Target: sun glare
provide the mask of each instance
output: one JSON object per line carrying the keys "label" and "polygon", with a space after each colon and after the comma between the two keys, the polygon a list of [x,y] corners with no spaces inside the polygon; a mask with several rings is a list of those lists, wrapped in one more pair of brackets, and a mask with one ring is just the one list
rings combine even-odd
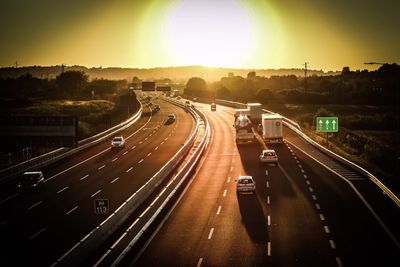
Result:
{"label": "sun glare", "polygon": [[222,1],[208,0],[199,1],[195,0],[183,0],[176,5],[171,11],[166,24],[166,37],[168,50],[174,57],[179,65],[200,65],[216,67],[243,67],[246,63],[251,54],[253,38],[254,36],[252,24],[250,17],[242,6],[234,0],[226,0]]}

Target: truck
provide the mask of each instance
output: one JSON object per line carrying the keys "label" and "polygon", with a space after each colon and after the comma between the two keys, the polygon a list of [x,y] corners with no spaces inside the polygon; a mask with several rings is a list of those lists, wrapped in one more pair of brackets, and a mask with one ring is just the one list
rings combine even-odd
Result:
{"label": "truck", "polygon": [[259,103],[248,103],[247,106],[247,110],[249,110],[249,117],[254,125],[257,125],[261,123],[262,115],[263,111],[262,110],[262,105]]}
{"label": "truck", "polygon": [[254,133],[252,129],[252,123],[250,119],[245,115],[240,114],[242,115],[236,116],[235,117],[235,122],[234,126],[235,128],[236,138],[235,139],[237,144],[249,143],[253,143],[256,139]]}
{"label": "truck", "polygon": [[262,136],[265,142],[268,143],[282,143],[283,141],[283,129],[282,116],[278,114],[262,114]]}

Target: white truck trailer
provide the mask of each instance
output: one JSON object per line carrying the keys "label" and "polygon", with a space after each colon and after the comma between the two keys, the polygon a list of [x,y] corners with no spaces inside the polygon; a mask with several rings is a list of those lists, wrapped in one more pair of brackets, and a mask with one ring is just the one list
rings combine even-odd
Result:
{"label": "white truck trailer", "polygon": [[262,114],[262,132],[263,138],[266,143],[282,143],[283,141],[283,129],[282,116],[278,114]]}
{"label": "white truck trailer", "polygon": [[262,110],[262,105],[259,103],[248,103],[247,106],[247,110],[249,110],[249,117],[254,125],[259,125],[257,124],[261,123],[262,115],[263,111]]}

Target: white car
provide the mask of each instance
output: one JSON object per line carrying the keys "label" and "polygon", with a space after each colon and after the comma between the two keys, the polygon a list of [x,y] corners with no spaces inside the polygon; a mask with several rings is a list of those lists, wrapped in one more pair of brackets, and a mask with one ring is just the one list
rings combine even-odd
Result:
{"label": "white car", "polygon": [[278,163],[278,157],[275,151],[276,150],[270,149],[266,149],[265,151],[264,149],[259,157],[260,158],[260,162],[265,163],[274,163],[276,166]]}
{"label": "white car", "polygon": [[244,192],[254,192],[255,194],[256,188],[256,184],[252,176],[239,176],[237,180],[237,193]]}
{"label": "white car", "polygon": [[111,146],[114,148],[123,148],[125,145],[125,138],[124,140],[123,136],[116,136],[116,138],[115,136],[111,142]]}

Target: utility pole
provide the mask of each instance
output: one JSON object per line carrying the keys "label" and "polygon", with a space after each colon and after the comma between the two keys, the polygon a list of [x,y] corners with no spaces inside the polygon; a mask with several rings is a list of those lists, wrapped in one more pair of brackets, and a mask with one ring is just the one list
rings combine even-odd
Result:
{"label": "utility pole", "polygon": [[309,63],[307,62],[305,62],[304,65],[305,69],[304,67],[304,87],[306,93],[307,91],[307,68]]}

